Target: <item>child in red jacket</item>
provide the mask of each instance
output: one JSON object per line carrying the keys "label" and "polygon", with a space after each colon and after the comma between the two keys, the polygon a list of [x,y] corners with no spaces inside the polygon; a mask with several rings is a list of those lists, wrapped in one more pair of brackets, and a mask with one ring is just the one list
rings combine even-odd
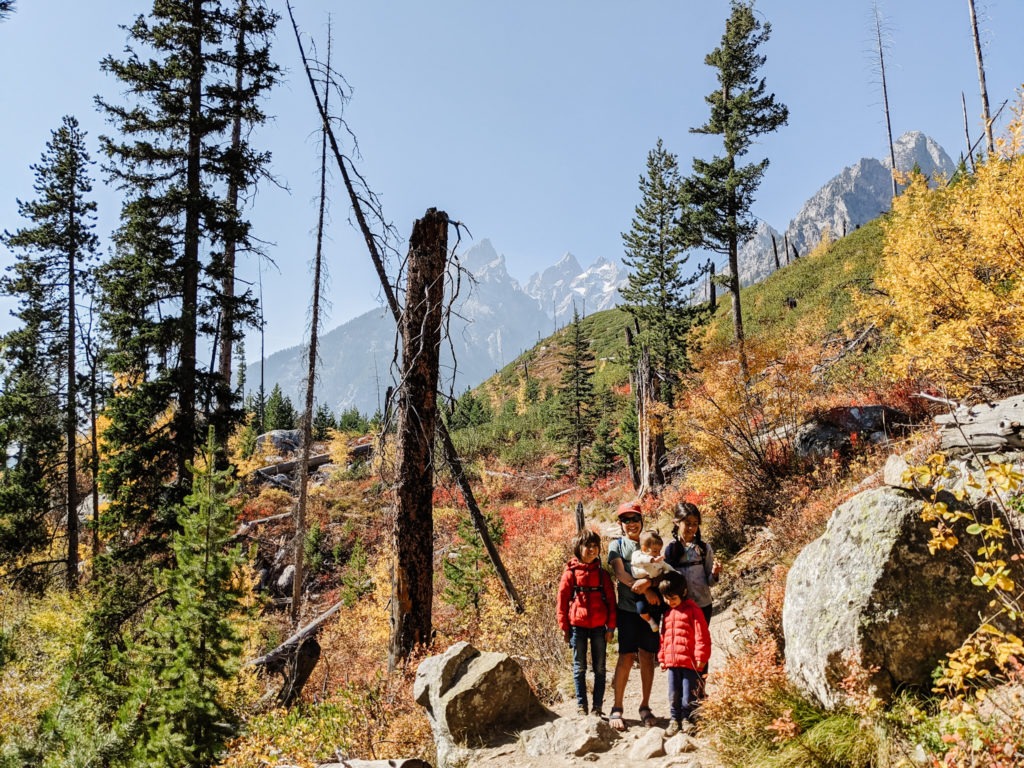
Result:
{"label": "child in red jacket", "polygon": [[592,530],[583,530],[574,540],[574,556],[567,564],[559,585],[557,608],[558,623],[573,652],[573,675],[578,711],[582,716],[587,714],[586,672],[587,668],[587,647],[589,643],[594,677],[592,714],[603,716],[602,708],[606,679],[606,646],[611,641],[616,625],[616,598],[610,577],[600,564],[600,536]]}
{"label": "child in red jacket", "polygon": [[684,728],[683,721],[691,723],[700,679],[699,670],[704,668],[710,658],[711,642],[708,626],[702,611],[693,600],[688,598],[685,577],[670,574],[659,584],[659,590],[668,608],[662,620],[661,643],[659,653],[659,665],[668,672],[670,714],[671,721],[666,731],[666,736],[672,736]]}

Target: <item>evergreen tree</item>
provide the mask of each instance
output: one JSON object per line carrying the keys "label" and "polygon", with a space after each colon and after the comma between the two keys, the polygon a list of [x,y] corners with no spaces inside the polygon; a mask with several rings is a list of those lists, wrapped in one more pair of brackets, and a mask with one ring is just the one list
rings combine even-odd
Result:
{"label": "evergreen tree", "polygon": [[326,404],[322,404],[317,407],[312,424],[312,438],[317,441],[321,441],[329,439],[331,431],[336,430],[338,426],[334,416],[330,408]]}
{"label": "evergreen tree", "polygon": [[361,415],[357,408],[353,406],[343,411],[338,418],[338,429],[343,432],[363,434],[370,431],[370,425],[366,418]]}
{"label": "evergreen tree", "polygon": [[[3,445],[15,451],[16,459],[12,467],[1,467],[0,531],[7,526],[2,518],[12,514],[23,518],[25,541],[38,543],[38,527],[53,498],[60,498],[59,509],[67,521],[66,573],[68,589],[74,589],[78,582],[77,445],[79,418],[77,352],[80,342],[76,319],[78,294],[87,277],[87,267],[99,248],[94,229],[96,204],[88,198],[92,191],[85,137],[74,117],[64,116],[60,129],[54,130],[38,165],[34,165],[36,200],[18,203],[20,215],[32,223],[14,233],[5,232],[0,240],[19,254],[9,276],[0,281],[3,293],[20,298],[16,315],[24,325],[3,339],[11,365],[5,378],[0,411],[4,411]],[[20,512],[13,512],[10,503],[17,507],[18,487],[26,491]],[[62,435],[55,440],[53,429],[55,421],[62,426]]]}
{"label": "evergreen tree", "polygon": [[5,20],[10,13],[12,13],[15,7],[15,0],[0,0],[0,21]]}
{"label": "evergreen tree", "polygon": [[[484,593],[485,579],[491,566],[481,538],[470,519],[459,520],[457,533],[462,542],[450,551],[443,561],[442,569],[447,582],[442,592],[442,599],[449,604],[461,610],[472,609],[475,616],[479,616],[481,598]],[[504,529],[500,518],[494,518],[488,515],[486,518],[487,528],[492,541],[497,547],[504,539]]]}
{"label": "evergreen tree", "polygon": [[469,389],[468,389],[453,403],[448,420],[449,428],[453,431],[482,425],[491,421],[493,417],[492,411],[486,399],[478,397]]}
{"label": "evergreen tree", "polygon": [[590,339],[584,336],[580,316],[574,306],[574,316],[568,330],[568,348],[560,354],[563,365],[552,433],[554,437],[564,443],[572,463],[572,470],[578,476],[581,472],[583,451],[593,440],[596,420],[593,379],[594,356],[590,346]]}
{"label": "evergreen tree", "polygon": [[[120,135],[100,137],[111,178],[125,193],[121,224],[115,235],[115,253],[99,275],[104,297],[103,321],[113,349],[107,360],[115,379],[114,399],[108,411],[111,423],[103,438],[116,460],[108,463],[100,481],[111,502],[103,521],[111,534],[130,529],[135,537],[130,547],[114,546],[112,558],[139,557],[166,546],[166,535],[176,528],[175,514],[191,485],[190,465],[197,445],[197,424],[204,411],[219,434],[226,434],[222,421],[240,422],[240,413],[229,407],[209,412],[220,382],[217,373],[200,366],[197,351],[213,344],[218,331],[237,336],[237,324],[228,329],[217,321],[228,313],[238,323],[254,305],[251,295],[235,296],[227,284],[234,265],[225,257],[224,246],[249,243],[249,233],[227,188],[243,188],[263,173],[268,157],[232,140],[231,131],[239,119],[243,128],[263,122],[258,100],[273,81],[261,68],[268,67],[265,42],[276,18],[270,13],[259,30],[253,24],[255,2],[231,6],[218,0],[155,0],[149,17],[139,16],[127,29],[129,41],[122,58],[106,57],[100,67],[119,81],[132,102],[124,106],[98,98],[96,102]],[[240,55],[237,45],[247,31],[260,39]]]}
{"label": "evergreen tree", "polygon": [[[689,302],[689,289],[701,276],[700,270],[689,276],[683,274],[688,257],[686,250],[696,243],[686,227],[681,196],[681,183],[676,156],[666,151],[660,138],[648,155],[646,176],[640,176],[641,201],[636,207],[630,231],[622,235],[626,251],[623,261],[630,270],[627,284],[622,291],[626,311],[636,318],[640,329],[638,344],[648,348],[663,382],[670,382],[676,371],[685,366],[687,332],[694,319],[696,310]],[[671,404],[671,387],[666,385],[661,400]]]}
{"label": "evergreen tree", "polygon": [[296,428],[297,418],[297,413],[289,397],[283,394],[280,385],[276,384],[266,402],[264,418],[264,431],[279,430],[291,430]]}
{"label": "evergreen tree", "polygon": [[722,136],[724,154],[713,157],[710,161],[693,158],[693,174],[683,184],[684,197],[693,205],[694,225],[703,246],[728,256],[734,332],[743,376],[748,379],[738,269],[738,247],[754,233],[754,220],[750,212],[754,195],[769,164],[769,159],[740,166],[737,161],[746,154],[757,137],[774,131],[788,122],[788,109],[767,92],[765,80],[758,74],[766,59],[758,50],[770,37],[771,25],[756,20],[752,2],[732,0],[731,11],[720,46],[706,56],[705,63],[717,70],[718,87],[704,98],[710,107],[710,118],[702,127],[690,129],[696,133]]}
{"label": "evergreen tree", "polygon": [[211,437],[202,466],[193,467],[193,489],[179,513],[180,531],[173,535],[174,566],[156,574],[157,586],[162,596],[135,651],[140,662],[134,665],[133,693],[122,710],[122,722],[136,720],[128,727],[135,739],[130,765],[165,766],[206,766],[214,764],[231,729],[233,716],[226,700],[225,682],[234,678],[240,666],[241,644],[236,626],[242,610],[237,572],[244,560],[239,547],[227,547],[234,530],[235,510],[227,503],[236,491],[229,471],[214,469],[215,448]]}

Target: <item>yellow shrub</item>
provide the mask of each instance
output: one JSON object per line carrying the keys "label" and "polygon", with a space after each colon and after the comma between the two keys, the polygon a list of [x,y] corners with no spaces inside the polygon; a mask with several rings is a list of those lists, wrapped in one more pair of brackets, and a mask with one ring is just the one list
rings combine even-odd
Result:
{"label": "yellow shrub", "polygon": [[1024,131],[1019,110],[1007,138],[1000,142],[997,153],[978,166],[975,174],[943,188],[929,189],[923,176],[913,177],[905,191],[894,202],[892,215],[886,227],[886,242],[877,284],[882,293],[864,301],[861,314],[886,324],[897,348],[888,366],[893,376],[925,375],[955,397],[973,392],[986,396],[1016,388],[1024,371],[1024,180],[1024,158],[1020,154]]}

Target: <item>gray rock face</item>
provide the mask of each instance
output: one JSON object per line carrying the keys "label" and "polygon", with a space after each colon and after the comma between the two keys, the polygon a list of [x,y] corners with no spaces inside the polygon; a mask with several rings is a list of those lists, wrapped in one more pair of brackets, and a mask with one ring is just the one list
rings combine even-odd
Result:
{"label": "gray rock face", "polygon": [[939,659],[958,646],[978,624],[978,615],[989,599],[984,591],[970,584],[971,569],[957,554],[945,552],[930,555],[927,545],[930,524],[920,521],[921,501],[899,489],[884,487],[862,492],[835,510],[823,535],[800,552],[788,575],[783,611],[787,674],[795,685],[825,707],[835,708],[845,701],[841,682],[854,667],[863,670],[878,697],[885,699],[900,685],[926,685]]}
{"label": "gray rock face", "polygon": [[272,430],[256,437],[256,451],[261,452],[272,452],[279,455],[286,455],[299,449],[301,438],[299,429],[291,430]]}
{"label": "gray rock face", "polygon": [[441,655],[427,658],[418,666],[414,687],[414,697],[417,703],[424,707],[434,735],[440,767],[454,765],[465,756],[463,745],[486,742],[500,730],[521,727],[546,711],[529,686],[518,663],[506,654],[479,651],[465,641],[452,646]]}
{"label": "gray rock face", "polygon": [[520,742],[522,752],[528,756],[537,757],[548,755],[566,755],[570,754],[580,757],[589,754],[605,752],[621,737],[607,722],[596,717],[588,717],[582,720],[573,720],[561,718],[521,733]]}
{"label": "gray rock face", "polygon": [[[810,198],[789,225],[785,235],[791,245],[797,248],[800,256],[804,256],[819,243],[826,226],[834,237],[841,237],[890,209],[892,196],[892,176],[888,160],[882,161],[872,158],[865,158],[844,169]],[[919,131],[904,133],[894,144],[897,170],[907,172],[916,166],[931,179],[940,175],[951,176],[955,170],[955,165],[941,146]]]}

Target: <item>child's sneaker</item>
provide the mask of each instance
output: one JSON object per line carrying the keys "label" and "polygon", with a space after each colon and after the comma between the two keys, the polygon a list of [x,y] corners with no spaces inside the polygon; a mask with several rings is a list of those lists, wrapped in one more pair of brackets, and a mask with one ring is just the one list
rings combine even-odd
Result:
{"label": "child's sneaker", "polygon": [[577,710],[578,715],[583,717],[587,716],[588,713],[586,707],[582,706],[579,706]]}
{"label": "child's sneaker", "polygon": [[647,620],[653,632],[658,633],[660,630],[659,624],[654,618]]}
{"label": "child's sneaker", "polygon": [[596,708],[592,710],[591,714],[599,719],[605,719],[605,716],[601,708]]}
{"label": "child's sneaker", "polygon": [[672,720],[666,729],[665,734],[666,737],[671,737],[677,735],[681,730],[681,725],[680,721],[676,720]]}

